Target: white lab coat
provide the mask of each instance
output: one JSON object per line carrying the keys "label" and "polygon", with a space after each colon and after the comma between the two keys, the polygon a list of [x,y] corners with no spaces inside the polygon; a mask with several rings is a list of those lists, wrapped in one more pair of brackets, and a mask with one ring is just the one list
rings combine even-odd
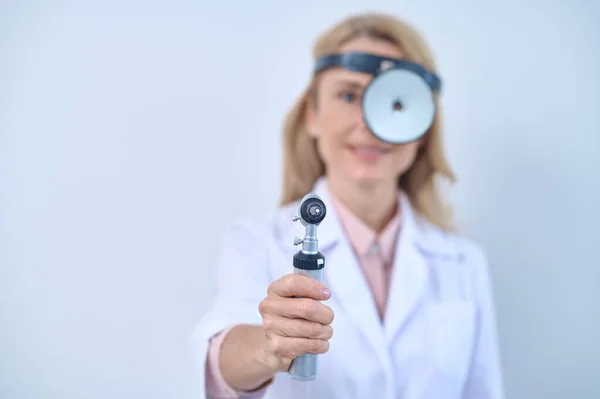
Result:
{"label": "white lab coat", "polygon": [[[504,397],[498,348],[494,307],[486,257],[480,247],[459,235],[443,233],[417,216],[404,195],[400,195],[403,215],[385,319],[381,322],[366,280],[339,223],[335,210],[331,204],[324,179],[319,179],[313,190],[328,206],[326,218],[318,229],[319,249],[326,257],[323,281],[331,290],[332,296],[326,303],[335,313],[329,351],[318,358],[318,378],[311,382],[295,382],[285,373],[278,374],[264,398],[417,399],[447,399],[458,398],[483,399]],[[303,236],[303,227],[291,219],[298,213],[296,203],[277,211],[269,220],[241,220],[233,224],[225,236],[222,257],[218,266],[218,294],[212,310],[199,322],[192,336],[192,344],[203,397],[207,397],[204,391],[204,368],[209,339],[220,330],[237,323],[262,324],[257,304],[265,297],[268,284],[292,271],[292,256],[299,248],[293,246],[293,236]]]}

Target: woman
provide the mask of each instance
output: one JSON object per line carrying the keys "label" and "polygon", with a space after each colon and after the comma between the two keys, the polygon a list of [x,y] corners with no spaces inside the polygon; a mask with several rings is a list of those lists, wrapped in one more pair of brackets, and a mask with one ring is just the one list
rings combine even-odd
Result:
{"label": "woman", "polygon": [[[330,68],[316,74],[285,122],[285,162],[282,205],[268,222],[241,220],[228,231],[219,268],[218,297],[213,308],[197,326],[194,336],[194,349],[203,380],[204,397],[258,398],[263,397],[290,398],[501,398],[503,394],[492,297],[485,255],[477,245],[453,232],[450,214],[436,186],[439,179],[455,180],[442,151],[442,135],[439,111],[424,138],[407,144],[392,145],[376,139],[363,123],[360,96],[373,76],[340,68]],[[313,56],[359,52],[409,60],[435,71],[431,54],[421,37],[407,24],[389,16],[372,14],[355,16],[336,25],[317,41]],[[318,228],[319,249],[327,259],[322,282],[292,273],[291,257],[298,249],[291,245],[298,225],[291,222],[301,198],[310,191],[319,195],[328,206],[327,218]],[[318,354],[318,377],[312,382],[296,382],[286,373],[294,357],[307,353]]]}

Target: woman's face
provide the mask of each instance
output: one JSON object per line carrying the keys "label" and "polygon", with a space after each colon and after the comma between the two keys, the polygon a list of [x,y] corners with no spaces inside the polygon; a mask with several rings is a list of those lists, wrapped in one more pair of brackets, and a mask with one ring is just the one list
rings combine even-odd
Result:
{"label": "woman's face", "polygon": [[[363,120],[361,97],[365,87],[373,77],[368,74],[348,71],[341,68],[331,68],[321,74],[317,88],[316,104],[310,104],[307,118],[308,128],[311,135],[317,138],[319,152],[326,166],[328,175],[334,174],[346,179],[350,179],[359,183],[383,183],[396,184],[398,177],[410,167],[421,144],[420,141],[407,144],[391,145],[377,139],[370,133]],[[369,38],[358,38],[348,42],[340,48],[340,52],[360,51],[378,55],[399,58],[403,55],[400,49],[391,43]]]}

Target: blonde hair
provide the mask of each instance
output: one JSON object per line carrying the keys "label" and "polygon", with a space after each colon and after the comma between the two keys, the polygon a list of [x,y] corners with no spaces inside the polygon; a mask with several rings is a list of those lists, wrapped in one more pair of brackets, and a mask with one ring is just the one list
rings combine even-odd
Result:
{"label": "blonde hair", "polygon": [[[453,184],[456,178],[444,155],[442,139],[441,112],[437,93],[435,99],[437,110],[434,121],[428,132],[428,136],[411,166],[399,179],[399,187],[405,192],[413,208],[433,224],[446,231],[454,229],[451,208],[442,198],[438,184],[441,177]],[[411,26],[403,21],[388,15],[371,13],[352,16],[340,22],[322,34],[315,43],[312,57],[316,59],[326,54],[335,53],[345,42],[358,37],[369,37],[390,42],[401,48],[406,59],[420,64],[432,72],[436,72],[436,67],[430,49],[419,33]],[[324,164],[318,153],[315,140],[306,133],[305,120],[308,96],[312,95],[315,87],[315,76],[287,115],[283,128],[284,164],[281,206],[298,200],[311,191],[317,179],[325,174]]]}

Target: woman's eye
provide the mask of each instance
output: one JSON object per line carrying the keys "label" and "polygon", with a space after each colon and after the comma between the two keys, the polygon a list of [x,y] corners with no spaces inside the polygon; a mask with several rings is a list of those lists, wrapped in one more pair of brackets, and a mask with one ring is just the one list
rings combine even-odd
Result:
{"label": "woman's eye", "polygon": [[356,98],[355,94],[345,92],[347,93],[341,93],[340,96],[344,101],[349,103],[353,102]]}

